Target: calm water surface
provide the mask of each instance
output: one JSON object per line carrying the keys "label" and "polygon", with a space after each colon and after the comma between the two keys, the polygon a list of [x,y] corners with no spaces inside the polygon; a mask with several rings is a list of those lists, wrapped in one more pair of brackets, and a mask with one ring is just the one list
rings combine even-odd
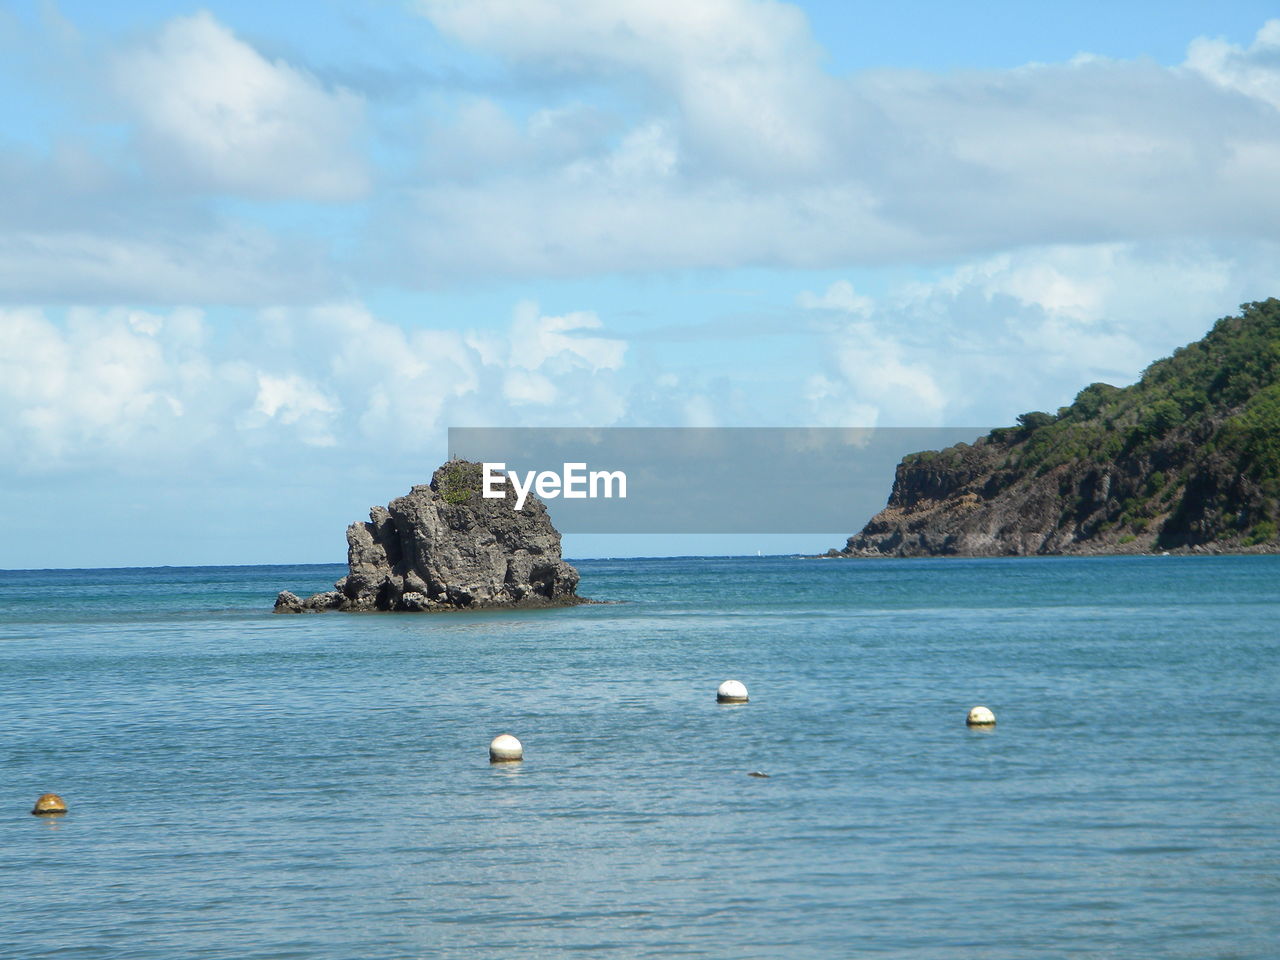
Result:
{"label": "calm water surface", "polygon": [[[643,560],[581,562],[583,593],[620,604],[508,614],[272,616],[275,592],[325,589],[344,570],[335,566],[0,572],[0,955],[39,959],[546,957],[1268,958],[1280,953],[1280,557],[971,560],[967,561]],[[486,744],[503,731],[525,742],[524,764],[490,767]],[[733,676],[751,688],[749,705],[717,706],[715,686]],[[62,819],[29,816],[35,797],[58,791],[72,810]],[[968,730],[964,713],[979,702],[997,711],[995,730]]]}

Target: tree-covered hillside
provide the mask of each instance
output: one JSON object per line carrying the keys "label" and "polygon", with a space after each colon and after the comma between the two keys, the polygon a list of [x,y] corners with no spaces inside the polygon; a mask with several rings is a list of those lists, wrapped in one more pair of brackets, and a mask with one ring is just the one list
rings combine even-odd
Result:
{"label": "tree-covered hillside", "polygon": [[1036,410],[1019,416],[1017,426],[998,429],[977,443],[911,455],[900,465],[888,509],[851,540],[846,552],[863,554],[1125,552],[1154,549],[1275,549],[1280,515],[1280,299],[1244,304],[1239,316],[1221,319],[1205,337],[1152,364],[1137,383],[1124,389],[1097,382],[1083,389],[1072,404],[1052,414]]}

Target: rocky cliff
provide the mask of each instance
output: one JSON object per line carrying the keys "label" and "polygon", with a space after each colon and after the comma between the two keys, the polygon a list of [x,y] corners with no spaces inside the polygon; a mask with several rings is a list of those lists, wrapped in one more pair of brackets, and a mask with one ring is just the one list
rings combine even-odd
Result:
{"label": "rocky cliff", "polygon": [[1280,517],[1280,300],[1245,304],[1240,315],[1220,320],[1206,337],[1151,365],[1137,384],[1121,389],[1100,383],[1084,388],[1071,405],[1051,414],[1037,411],[1020,415],[1017,426],[999,429],[974,443],[910,455],[898,466],[888,505],[832,556],[970,556],[1168,552],[1280,552],[1276,523]]}
{"label": "rocky cliff", "polygon": [[335,584],[335,590],[303,599],[285,590],[276,600],[275,612],[302,612],[323,610],[416,612],[467,608],[565,605],[583,602],[576,594],[579,572],[561,559],[560,537],[540,500],[530,494],[520,510],[514,510],[515,497],[509,486],[504,499],[486,499],[481,496],[481,465],[465,461],[452,461],[436,470],[429,485],[416,486],[386,507],[372,507],[369,523],[354,522],[347,530],[349,573]]}

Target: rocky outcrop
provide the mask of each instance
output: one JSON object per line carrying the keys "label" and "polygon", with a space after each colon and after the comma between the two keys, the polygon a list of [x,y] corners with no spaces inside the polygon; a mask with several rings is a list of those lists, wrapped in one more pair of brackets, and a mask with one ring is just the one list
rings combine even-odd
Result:
{"label": "rocky outcrop", "polygon": [[[1129,531],[1118,531],[1111,537],[1104,525],[1120,501],[1112,497],[1114,474],[1090,465],[1064,466],[1042,476],[1025,477],[1005,468],[1008,450],[984,437],[974,445],[960,445],[932,454],[918,454],[898,465],[888,506],[847,542],[841,556],[990,556],[1116,552],[1118,539]],[[1129,536],[1126,545],[1136,542],[1136,536]]]}
{"label": "rocky outcrop", "polygon": [[1222,319],[1205,338],[1150,366],[1138,383],[1122,389],[1099,383],[1084,388],[1073,403],[1054,414],[1034,412],[1020,415],[1018,426],[998,429],[973,443],[909,455],[898,465],[888,505],[831,557],[985,556],[1165,552],[1280,552],[1280,300],[1244,305],[1241,316]]}
{"label": "rocky outcrop", "polygon": [[343,595],[336,591],[331,591],[317,594],[305,599],[298,596],[290,591],[285,590],[278,594],[274,607],[274,613],[293,613],[316,612],[334,609],[341,609],[343,599]]}
{"label": "rocky outcrop", "polygon": [[385,507],[372,507],[369,522],[351,524],[347,531],[349,573],[335,584],[335,590],[303,599],[286,590],[278,596],[274,610],[280,614],[330,610],[426,612],[472,608],[563,605],[585,602],[576,595],[579,573],[561,558],[560,538],[541,500],[530,494],[520,510],[514,509],[515,496],[508,485],[505,499],[481,497],[481,465],[465,461],[451,461],[435,471],[430,484],[417,486]]}

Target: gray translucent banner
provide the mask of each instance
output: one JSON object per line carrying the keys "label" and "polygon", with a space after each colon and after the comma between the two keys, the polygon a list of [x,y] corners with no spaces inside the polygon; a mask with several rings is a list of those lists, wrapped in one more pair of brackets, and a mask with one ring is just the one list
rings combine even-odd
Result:
{"label": "gray translucent banner", "polygon": [[[531,490],[542,498],[561,533],[812,533],[853,532],[887,503],[898,462],[907,454],[971,441],[989,431],[978,428],[601,428],[449,428],[448,441],[450,457],[502,465],[515,477],[506,481]],[[618,472],[625,474],[625,499],[621,494]]]}

